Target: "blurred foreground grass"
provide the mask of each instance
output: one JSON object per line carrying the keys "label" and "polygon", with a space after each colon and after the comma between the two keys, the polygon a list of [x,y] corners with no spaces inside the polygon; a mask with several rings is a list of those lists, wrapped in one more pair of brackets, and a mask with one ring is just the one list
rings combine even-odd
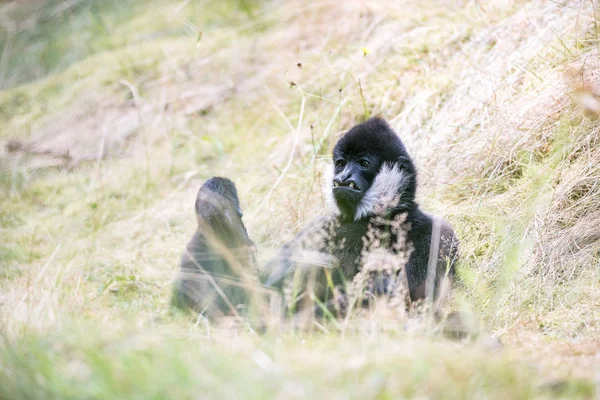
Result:
{"label": "blurred foreground grass", "polygon": [[[0,4],[0,327],[0,398],[307,398],[396,398],[400,397],[471,398],[594,397],[599,373],[600,269],[598,111],[600,65],[595,3],[582,1],[428,2],[262,2],[250,0],[161,2],[75,1],[13,1]],[[391,331],[375,318],[352,322],[363,329],[299,331],[282,327],[259,337],[246,329],[228,329],[169,313],[169,295],[179,256],[194,228],[193,201],[198,186],[211,175],[230,176],[238,185],[249,231],[263,260],[303,225],[325,209],[320,193],[321,169],[338,134],[369,115],[381,115],[390,121],[417,161],[421,186],[418,194],[425,209],[451,220],[461,238],[461,282],[449,307],[473,311],[481,319],[486,332],[500,337],[505,347],[495,350],[481,341],[457,343],[429,334],[409,334],[399,321]],[[281,173],[281,184],[270,192]]]}
{"label": "blurred foreground grass", "polygon": [[590,397],[594,390],[593,384],[582,379],[560,383],[543,381],[533,365],[516,362],[515,357],[507,352],[491,354],[479,345],[463,345],[392,335],[344,338],[316,335],[301,338],[292,336],[269,336],[258,338],[245,335],[234,340],[225,337],[217,331],[209,335],[205,332],[188,333],[185,338],[157,332],[128,334],[89,335],[88,329],[70,330],[60,335],[28,336],[3,354],[2,362],[13,369],[3,377],[0,392],[8,398],[269,398],[475,398],[526,398],[556,394],[564,396]]}

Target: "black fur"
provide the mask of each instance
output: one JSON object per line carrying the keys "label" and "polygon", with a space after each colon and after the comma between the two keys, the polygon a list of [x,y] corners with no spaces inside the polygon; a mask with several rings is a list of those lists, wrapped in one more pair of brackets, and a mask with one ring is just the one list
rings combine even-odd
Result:
{"label": "black fur", "polygon": [[191,309],[197,312],[204,312],[209,316],[231,315],[240,311],[240,306],[247,306],[248,299],[247,280],[253,278],[254,272],[251,267],[254,263],[254,244],[250,239],[242,220],[242,215],[236,187],[229,179],[214,177],[204,183],[198,192],[195,207],[198,223],[198,227],[181,259],[181,269],[174,283],[172,304],[178,308]]}
{"label": "black fur", "polygon": [[[336,205],[335,217],[320,220],[303,231],[291,242],[284,246],[278,258],[271,263],[272,273],[266,283],[275,287],[282,287],[285,280],[300,264],[314,266],[314,261],[297,261],[303,259],[302,252],[308,248],[321,252],[326,256],[333,256],[331,275],[335,285],[343,281],[351,281],[362,268],[361,252],[369,226],[382,233],[389,232],[389,223],[401,215],[406,215],[404,228],[401,233],[390,232],[389,240],[382,244],[387,250],[397,254],[391,243],[396,243],[396,233],[405,234],[413,250],[405,267],[411,300],[424,299],[428,293],[427,284],[429,257],[435,218],[421,211],[415,200],[417,183],[415,166],[398,136],[385,121],[379,118],[373,118],[350,129],[338,142],[333,151],[334,175],[325,195],[334,197],[330,202]],[[440,239],[433,283],[434,297],[438,294],[441,281],[446,276],[453,277],[457,255],[457,239],[449,224],[439,218],[437,225]],[[317,272],[321,283],[317,285],[317,294],[324,302],[327,290],[323,272]],[[389,291],[385,279],[383,286],[375,288],[376,292]],[[316,236],[316,240],[309,239]]]}

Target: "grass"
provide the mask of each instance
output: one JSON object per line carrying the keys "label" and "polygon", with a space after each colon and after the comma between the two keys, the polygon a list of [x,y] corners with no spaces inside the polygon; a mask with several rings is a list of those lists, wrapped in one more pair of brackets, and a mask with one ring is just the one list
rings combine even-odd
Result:
{"label": "grass", "polygon": [[[536,375],[535,368],[522,364],[514,364],[509,355],[492,355],[482,358],[477,347],[452,346],[454,353],[460,354],[461,362],[457,363],[455,357],[445,357],[449,350],[448,345],[413,338],[404,343],[393,337],[372,338],[357,345],[355,341],[317,335],[303,340],[300,345],[298,338],[244,339],[225,345],[217,337],[211,338],[200,332],[186,340],[168,335],[136,335],[127,339],[111,338],[81,340],[76,333],[62,337],[60,346],[53,345],[52,340],[33,338],[22,348],[15,348],[6,358],[15,363],[24,363],[23,368],[43,371],[44,380],[27,381],[32,376],[25,372],[19,381],[21,387],[2,387],[10,394],[21,393],[26,397],[100,397],[157,398],[177,396],[181,398],[224,397],[265,398],[279,395],[291,398],[323,397],[323,387],[329,387],[328,396],[348,398],[395,398],[399,396],[412,397],[457,398],[487,396],[490,392],[499,397],[524,398],[549,392],[548,388],[531,386],[531,381]],[[593,388],[581,382],[571,382],[560,390],[563,395],[592,393]],[[333,365],[329,359],[322,357],[323,351],[337,358],[337,363]],[[40,357],[32,359],[29,355],[31,349],[36,349]]]}
{"label": "grass", "polygon": [[[599,312],[598,149],[599,130],[593,102],[600,96],[595,3],[514,1],[490,4],[467,2],[452,7],[436,2],[231,2],[9,2],[0,6],[0,144],[0,398],[184,398],[347,397],[496,398],[594,397],[597,393]],[[332,325],[303,332],[283,324],[257,336],[247,327],[228,328],[170,312],[169,296],[179,257],[194,228],[193,202],[197,188],[211,175],[229,176],[237,183],[248,228],[263,261],[312,218],[326,211],[321,195],[322,169],[339,134],[368,115],[380,115],[391,121],[418,165],[420,186],[418,196],[425,210],[448,218],[461,238],[461,280],[448,307],[472,311],[481,320],[484,332],[477,341],[451,342],[430,331],[411,332],[399,323],[357,318],[341,330]],[[504,345],[499,350],[485,342],[489,335],[498,336]],[[19,151],[8,152],[8,143],[19,143]]]}

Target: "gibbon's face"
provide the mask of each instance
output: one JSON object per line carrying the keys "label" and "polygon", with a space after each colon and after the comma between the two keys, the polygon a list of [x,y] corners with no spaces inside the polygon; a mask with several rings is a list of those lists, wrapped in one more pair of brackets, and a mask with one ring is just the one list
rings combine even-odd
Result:
{"label": "gibbon's face", "polygon": [[[372,211],[373,203],[377,203],[381,198],[390,195],[399,195],[398,203],[413,204],[416,187],[416,173],[414,165],[400,139],[388,124],[382,118],[371,118],[347,131],[338,141],[333,152],[333,167],[334,175],[332,185],[332,193],[338,209],[345,218],[361,218]],[[395,169],[394,176],[388,176],[391,171],[386,170],[387,174],[378,182],[377,178],[384,169],[384,164]],[[375,187],[376,182],[380,183]]]}
{"label": "gibbon's face", "polygon": [[368,153],[352,154],[347,154],[340,149],[336,149],[333,158],[334,167],[333,188],[333,194],[337,205],[341,212],[346,215],[353,215],[364,196],[371,186],[381,166],[381,161],[376,155]]}

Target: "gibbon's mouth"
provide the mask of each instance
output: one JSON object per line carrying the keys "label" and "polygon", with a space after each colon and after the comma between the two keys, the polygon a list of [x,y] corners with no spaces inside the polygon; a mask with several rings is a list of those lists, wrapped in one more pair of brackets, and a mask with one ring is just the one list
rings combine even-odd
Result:
{"label": "gibbon's mouth", "polygon": [[351,192],[361,192],[361,190],[354,182],[350,182],[346,184],[341,184],[337,182],[333,181],[333,191],[336,192],[340,192],[344,191]]}

